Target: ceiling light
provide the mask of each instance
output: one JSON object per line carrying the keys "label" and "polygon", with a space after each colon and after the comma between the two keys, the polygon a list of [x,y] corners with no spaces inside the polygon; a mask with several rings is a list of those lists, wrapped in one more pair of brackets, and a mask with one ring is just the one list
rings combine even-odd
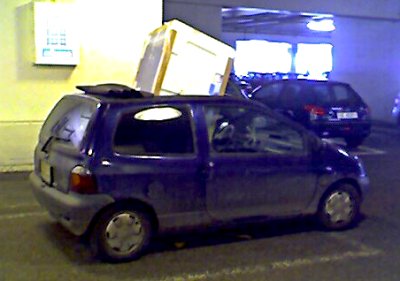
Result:
{"label": "ceiling light", "polygon": [[313,20],[309,22],[308,22],[307,26],[310,30],[317,31],[326,32],[330,32],[335,30],[334,20],[332,19],[324,19],[320,20]]}

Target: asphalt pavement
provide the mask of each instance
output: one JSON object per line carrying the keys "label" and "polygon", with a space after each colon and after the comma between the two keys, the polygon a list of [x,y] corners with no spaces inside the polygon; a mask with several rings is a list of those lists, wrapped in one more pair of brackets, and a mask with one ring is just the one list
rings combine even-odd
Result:
{"label": "asphalt pavement", "polygon": [[269,222],[264,224],[247,225],[246,227],[157,238],[147,255],[136,261],[119,264],[102,263],[91,256],[87,244],[80,239],[70,234],[52,220],[33,198],[26,173],[0,174],[0,281],[31,280],[83,280],[87,281],[118,280],[164,281],[237,280],[277,280],[282,281],[321,280],[400,281],[400,167],[398,158],[400,154],[400,130],[390,127],[374,127],[373,133],[359,149],[351,151],[363,160],[371,181],[371,187],[362,210],[363,218],[357,228],[339,232],[325,232],[318,229],[310,219]]}

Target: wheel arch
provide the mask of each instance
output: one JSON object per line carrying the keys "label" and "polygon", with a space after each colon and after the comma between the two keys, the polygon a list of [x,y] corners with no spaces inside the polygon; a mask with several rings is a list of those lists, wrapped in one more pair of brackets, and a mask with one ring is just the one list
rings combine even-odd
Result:
{"label": "wheel arch", "polygon": [[330,184],[330,185],[326,190],[321,197],[321,199],[325,197],[326,195],[327,194],[334,189],[343,184],[349,184],[355,188],[362,201],[363,197],[363,194],[361,190],[361,188],[357,181],[353,178],[342,178]]}
{"label": "wheel arch", "polygon": [[90,236],[98,219],[107,211],[110,209],[118,207],[119,208],[135,209],[143,212],[149,215],[153,233],[155,233],[158,231],[159,223],[157,215],[153,207],[145,202],[141,200],[133,198],[128,198],[124,199],[120,199],[104,207],[96,213],[96,214],[92,219],[87,230],[83,236]]}

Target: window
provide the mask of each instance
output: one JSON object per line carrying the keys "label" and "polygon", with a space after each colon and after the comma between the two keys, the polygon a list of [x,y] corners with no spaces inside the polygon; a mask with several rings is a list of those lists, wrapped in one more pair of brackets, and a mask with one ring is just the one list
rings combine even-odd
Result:
{"label": "window", "polygon": [[77,148],[79,148],[86,133],[89,122],[96,111],[96,104],[82,101],[77,99],[69,98],[63,98],[56,106],[50,114],[43,127],[41,133],[41,137],[46,138],[54,137],[56,139],[72,145]]}
{"label": "window", "polygon": [[260,88],[260,90],[256,93],[254,98],[263,102],[272,107],[276,107],[277,105],[278,98],[280,94],[283,87],[283,83],[271,83],[273,84],[269,84],[264,87]]}
{"label": "window", "polygon": [[301,133],[285,123],[282,122],[269,115],[246,108],[242,108],[222,106],[220,107],[214,106],[205,108],[206,119],[209,135],[209,141],[212,152],[221,153],[233,153],[237,152],[248,153],[263,153],[292,155],[304,153],[303,139]]}
{"label": "window", "polygon": [[327,84],[317,85],[312,85],[311,89],[311,93],[315,98],[315,102],[314,104],[321,106],[326,106],[330,104],[331,104],[331,99],[332,101],[330,94],[330,89],[328,85]]}
{"label": "window", "polygon": [[335,100],[337,105],[355,105],[360,104],[361,100],[357,94],[353,91],[347,87],[343,85],[337,85],[333,86],[333,92]]}
{"label": "window", "polygon": [[246,75],[250,72],[267,73],[273,73],[277,72],[284,73],[290,73],[292,61],[291,50],[291,44],[283,42],[270,42],[263,40],[244,40],[242,41],[236,41],[236,46],[235,73],[239,76]]}
{"label": "window", "polygon": [[300,73],[305,75],[309,79],[313,79],[326,80],[326,74],[332,71],[333,64],[332,53],[332,45],[323,43],[316,44],[302,43],[297,44],[297,52],[295,58],[295,69],[296,73]]}
{"label": "window", "polygon": [[149,108],[127,113],[123,115],[118,124],[114,139],[114,151],[121,154],[136,155],[150,155],[173,154],[177,154],[194,153],[193,139],[189,111],[185,108],[164,107]]}
{"label": "window", "polygon": [[282,108],[289,109],[294,109],[300,107],[300,102],[301,100],[299,95],[301,90],[301,86],[297,84],[290,84],[286,85],[283,92],[281,93],[280,98],[280,104]]}

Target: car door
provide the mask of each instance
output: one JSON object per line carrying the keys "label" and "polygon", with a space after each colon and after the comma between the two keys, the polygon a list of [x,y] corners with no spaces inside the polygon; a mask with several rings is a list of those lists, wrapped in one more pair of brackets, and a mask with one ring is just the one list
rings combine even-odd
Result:
{"label": "car door", "polygon": [[122,113],[118,119],[114,136],[112,140],[112,148],[113,154],[102,160],[102,166],[96,174],[100,174],[99,182],[116,199],[134,198],[145,202],[152,206],[157,214],[162,227],[176,227],[196,224],[204,218],[202,214],[207,215],[204,206],[204,185],[200,180],[198,150],[196,143],[194,124],[190,107],[179,105],[152,105],[129,109]]}
{"label": "car door", "polygon": [[210,172],[206,187],[206,200],[208,212],[215,218],[223,220],[256,216],[276,216],[300,213],[310,202],[316,188],[316,176],[311,165],[311,158],[303,137],[302,130],[273,114],[263,112],[244,106],[234,106],[214,105],[204,107],[209,137],[209,162]]}

